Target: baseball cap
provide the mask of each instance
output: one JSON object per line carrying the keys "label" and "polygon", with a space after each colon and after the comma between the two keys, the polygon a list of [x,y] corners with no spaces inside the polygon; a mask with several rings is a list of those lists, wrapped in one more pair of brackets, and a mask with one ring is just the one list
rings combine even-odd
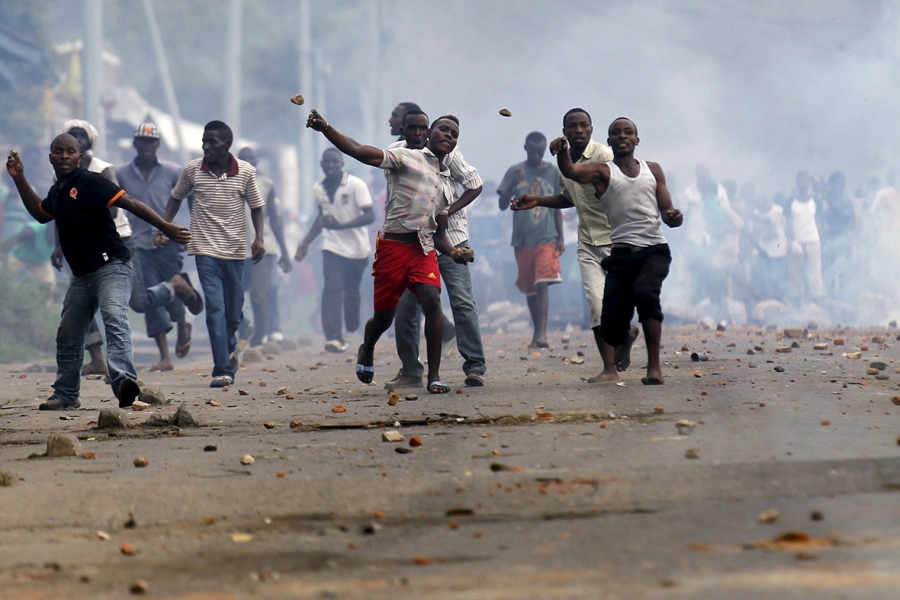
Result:
{"label": "baseball cap", "polygon": [[161,138],[158,128],[155,124],[147,122],[141,124],[134,130],[134,138],[142,137],[146,138],[159,139]]}

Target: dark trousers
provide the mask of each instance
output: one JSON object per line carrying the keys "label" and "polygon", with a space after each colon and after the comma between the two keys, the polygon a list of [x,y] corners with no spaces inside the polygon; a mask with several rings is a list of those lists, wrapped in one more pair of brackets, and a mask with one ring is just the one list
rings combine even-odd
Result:
{"label": "dark trousers", "polygon": [[602,260],[601,265],[607,273],[604,292],[600,328],[601,336],[606,343],[612,346],[623,345],[628,339],[630,324],[636,307],[640,322],[651,318],[663,322],[663,316],[660,300],[662,284],[668,274],[671,261],[671,254],[667,243],[638,249],[613,247],[610,255]]}
{"label": "dark trousers", "polygon": [[361,299],[359,289],[363,273],[369,262],[369,258],[357,259],[349,259],[328,251],[323,251],[323,264],[324,286],[321,305],[322,327],[326,340],[343,340],[343,331],[354,332],[359,328]]}

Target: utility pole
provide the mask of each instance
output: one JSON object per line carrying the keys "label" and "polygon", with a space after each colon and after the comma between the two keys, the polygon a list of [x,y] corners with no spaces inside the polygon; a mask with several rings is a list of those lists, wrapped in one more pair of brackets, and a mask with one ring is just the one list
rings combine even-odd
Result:
{"label": "utility pole", "polygon": [[152,0],[143,0],[144,7],[158,65],[170,114],[174,122],[180,164],[185,165],[189,159],[184,138],[180,113],[166,55],[152,3]]}
{"label": "utility pole", "polygon": [[[301,214],[308,214],[313,183],[313,131],[305,127],[307,110],[300,110],[299,115],[300,125],[299,144],[300,176],[300,195],[299,206]],[[313,81],[312,64],[310,12],[310,0],[300,0],[299,5],[299,67],[300,91],[308,97],[314,97],[312,87]]]}
{"label": "utility pole", "polygon": [[241,81],[242,39],[242,0],[229,0],[228,11],[228,32],[226,58],[227,62],[226,69],[225,112],[225,120],[233,131],[235,142],[240,138],[241,124],[242,87]]}
{"label": "utility pole", "polygon": [[98,140],[96,146],[93,150],[97,154],[103,154],[105,147],[105,115],[101,106],[101,97],[103,86],[103,68],[101,55],[103,48],[103,23],[102,0],[84,0],[83,19],[84,23],[83,62],[83,118],[92,124],[98,131]]}

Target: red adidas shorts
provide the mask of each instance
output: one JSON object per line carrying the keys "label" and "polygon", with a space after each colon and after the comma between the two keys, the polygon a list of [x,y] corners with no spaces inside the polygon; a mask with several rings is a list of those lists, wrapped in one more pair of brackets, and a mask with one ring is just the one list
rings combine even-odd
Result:
{"label": "red adidas shorts", "polygon": [[374,278],[374,311],[379,312],[392,309],[396,307],[403,292],[408,288],[415,293],[413,285],[418,283],[429,284],[441,288],[440,274],[435,250],[431,250],[428,254],[423,254],[421,245],[385,239],[376,239],[376,248],[372,271]]}

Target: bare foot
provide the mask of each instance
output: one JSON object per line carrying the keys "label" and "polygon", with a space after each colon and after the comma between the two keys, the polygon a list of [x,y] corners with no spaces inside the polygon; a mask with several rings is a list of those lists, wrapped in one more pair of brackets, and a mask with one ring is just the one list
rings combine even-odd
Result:
{"label": "bare foot", "polygon": [[170,360],[162,360],[150,367],[149,371],[152,372],[174,371],[174,366]]}
{"label": "bare foot", "polygon": [[629,332],[628,342],[617,347],[616,346],[614,357],[616,367],[618,371],[625,371],[630,366],[631,360],[631,351],[634,343],[640,335],[640,329],[636,326],[632,325]]}
{"label": "bare foot", "polygon": [[614,383],[619,381],[619,377],[617,372],[612,372],[602,371],[599,375],[592,377],[584,379],[587,383]]}
{"label": "bare foot", "polygon": [[109,375],[106,365],[102,363],[89,362],[83,366],[82,373],[83,376],[92,375]]}
{"label": "bare foot", "polygon": [[664,379],[660,371],[652,370],[648,369],[647,376],[641,379],[642,384],[647,385],[664,385]]}
{"label": "bare foot", "polygon": [[545,340],[532,340],[532,342],[528,345],[527,349],[544,349],[549,348],[549,343]]}

